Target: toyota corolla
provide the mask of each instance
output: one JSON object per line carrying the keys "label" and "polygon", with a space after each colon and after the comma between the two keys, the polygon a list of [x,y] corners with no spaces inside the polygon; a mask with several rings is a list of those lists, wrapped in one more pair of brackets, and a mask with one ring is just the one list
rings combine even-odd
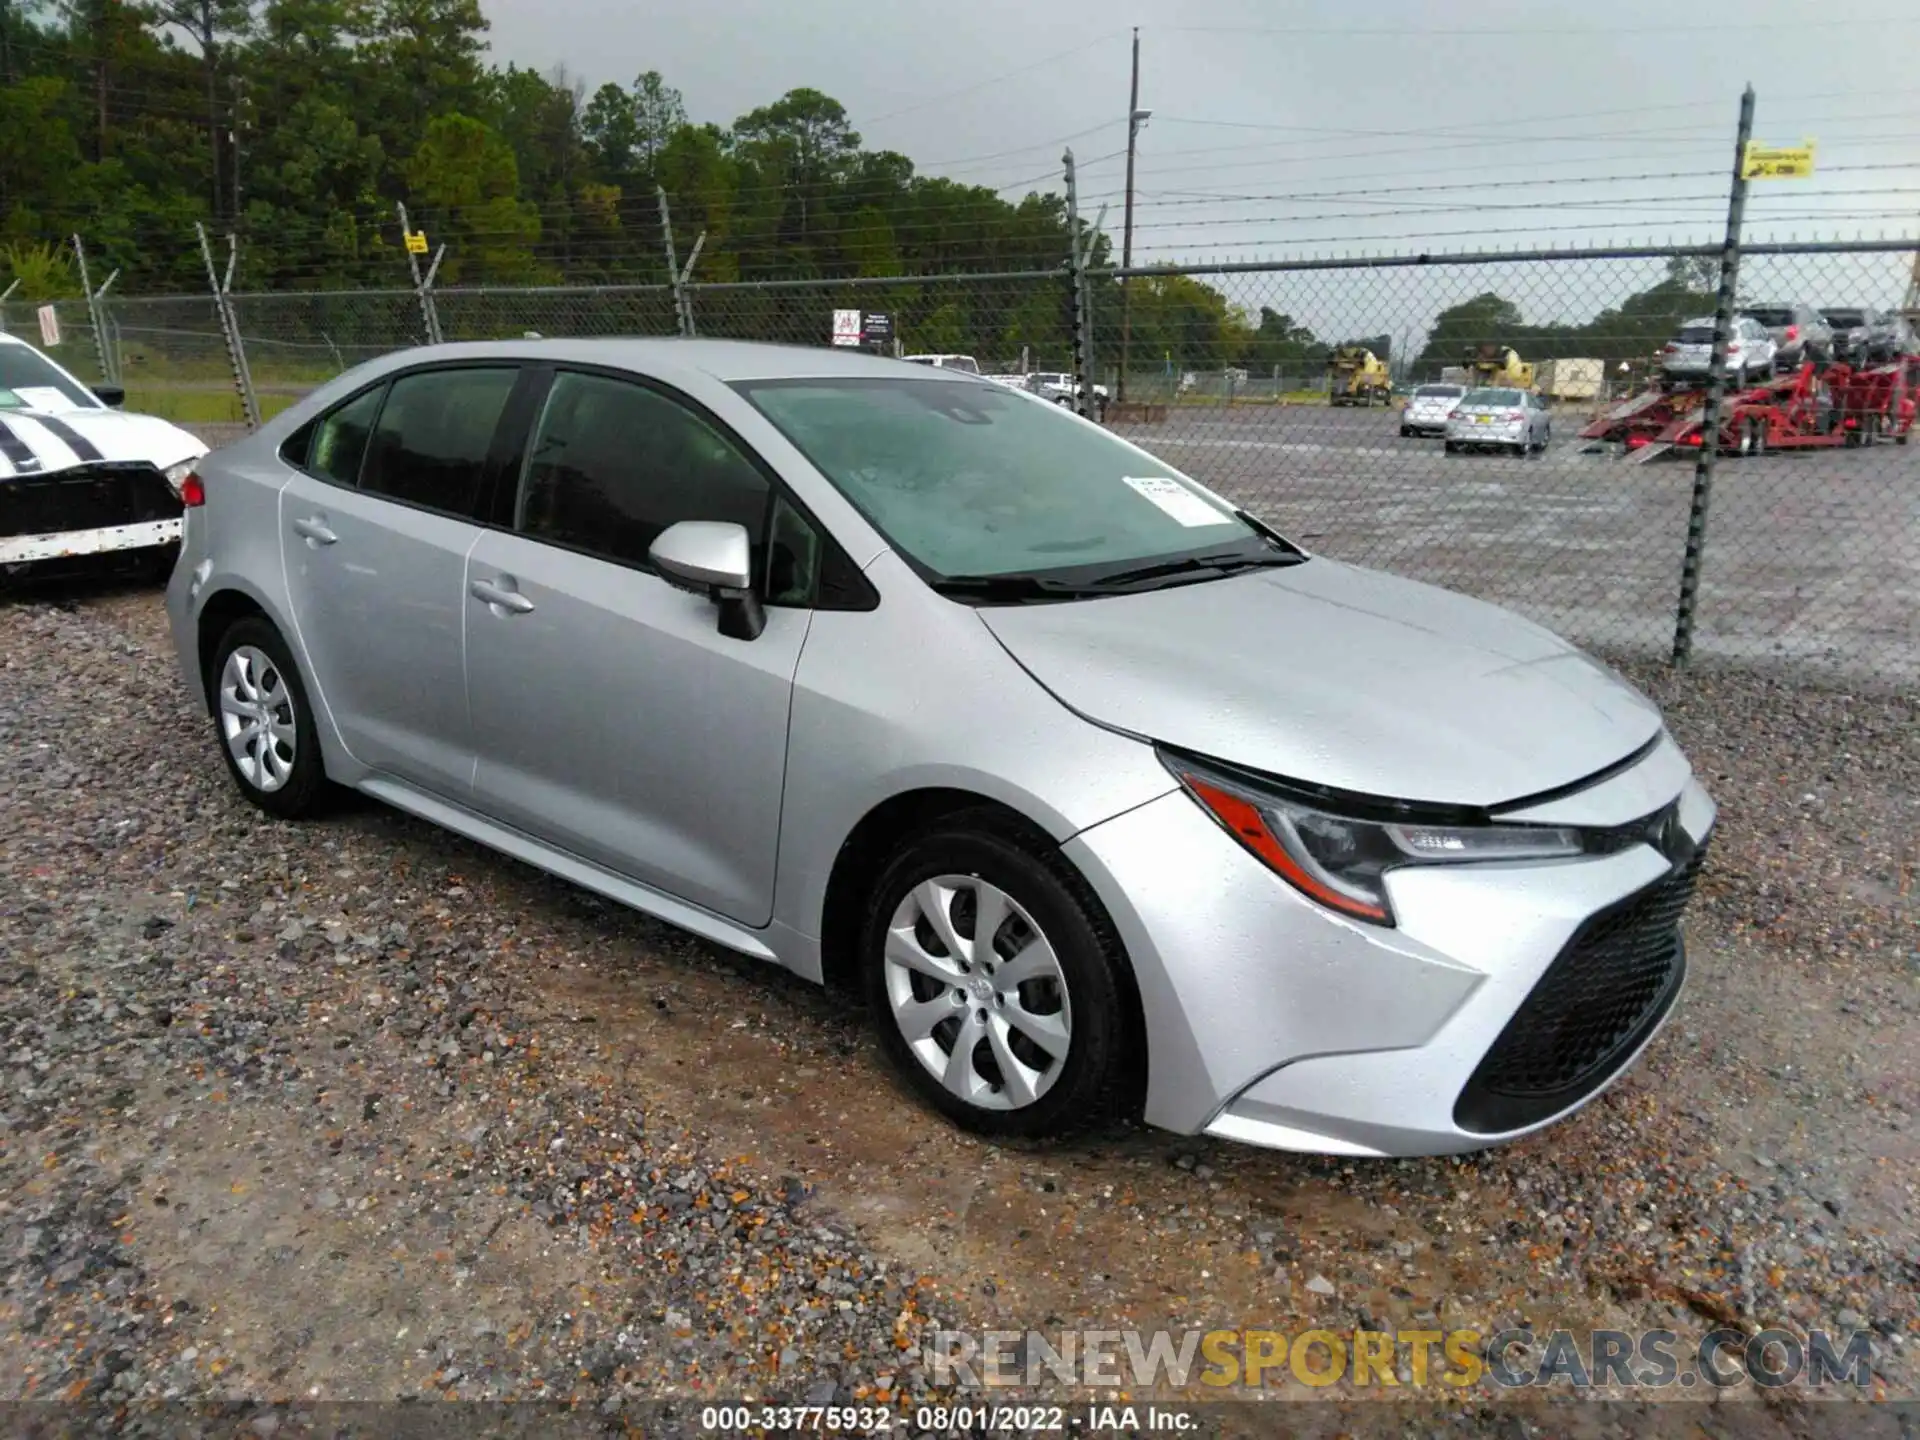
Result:
{"label": "toyota corolla", "polygon": [[1671,1012],[1686,972],[1681,920],[1716,814],[1653,705],[1611,671],[1532,622],[1473,599],[1311,554],[1149,453],[1042,399],[969,377],[859,354],[711,341],[536,340],[414,349],[356,369],[199,466],[187,483],[184,549],[167,596],[181,666],[241,795],[291,820],[348,786],[743,953],[864,995],[890,1058],[916,1092],[955,1121],[989,1134],[1060,1135],[1122,1110],[1177,1131],[1350,1156],[1454,1152],[1508,1140],[1570,1113],[1621,1074]]}

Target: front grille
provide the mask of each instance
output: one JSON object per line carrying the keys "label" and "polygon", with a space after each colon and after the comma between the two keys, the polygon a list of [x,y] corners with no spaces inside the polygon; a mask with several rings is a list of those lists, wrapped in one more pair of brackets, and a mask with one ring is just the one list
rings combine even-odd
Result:
{"label": "front grille", "polygon": [[1706,852],[1695,847],[1664,879],[1587,920],[1552,963],[1487,1052],[1454,1107],[1456,1124],[1479,1133],[1497,1133],[1536,1123],[1572,1105],[1605,1082],[1658,1025],[1680,990],[1686,966],[1679,924]]}
{"label": "front grille", "polygon": [[160,471],[150,463],[96,463],[46,474],[0,479],[0,537],[58,533],[180,518],[184,508]]}

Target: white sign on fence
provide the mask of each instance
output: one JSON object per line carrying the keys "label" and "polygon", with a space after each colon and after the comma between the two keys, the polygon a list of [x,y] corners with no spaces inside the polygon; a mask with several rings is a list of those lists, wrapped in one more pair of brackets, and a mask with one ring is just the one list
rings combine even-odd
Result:
{"label": "white sign on fence", "polygon": [[37,316],[43,345],[50,347],[58,346],[61,339],[57,312],[54,306],[50,304],[38,307]]}
{"label": "white sign on fence", "polygon": [[832,344],[836,346],[859,346],[862,336],[862,312],[858,309],[837,309],[833,311]]}

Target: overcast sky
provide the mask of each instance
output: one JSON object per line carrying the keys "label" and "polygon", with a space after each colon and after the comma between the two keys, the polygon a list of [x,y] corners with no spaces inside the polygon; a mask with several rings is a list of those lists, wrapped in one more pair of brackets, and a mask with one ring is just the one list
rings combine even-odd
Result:
{"label": "overcast sky", "polygon": [[[1756,138],[1764,143],[1819,142],[1820,177],[1754,187],[1749,235],[1913,234],[1920,229],[1920,100],[1913,87],[1912,0],[1855,0],[1855,6],[1772,0],[1597,4],[1523,0],[1374,0],[1366,6],[1269,0],[654,0],[619,7],[602,0],[484,0],[495,58],[547,70],[562,64],[591,88],[656,68],[684,94],[692,119],[723,124],[795,87],[814,86],[841,100],[868,147],[901,150],[924,171],[1000,188],[1054,188],[1063,144],[1083,162],[1085,210],[1109,203],[1108,230],[1120,236],[1130,25],[1142,30],[1141,105],[1156,112],[1140,134],[1134,258],[1199,262],[1316,253],[1719,238],[1740,90],[1750,80],[1758,94]],[[1897,289],[1905,264],[1873,266],[1873,289]],[[1557,307],[1544,295],[1527,305],[1532,320]]]}

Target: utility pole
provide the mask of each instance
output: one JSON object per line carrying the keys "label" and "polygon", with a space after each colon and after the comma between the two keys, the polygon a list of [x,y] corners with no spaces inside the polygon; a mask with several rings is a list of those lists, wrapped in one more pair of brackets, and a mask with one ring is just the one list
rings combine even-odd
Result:
{"label": "utility pole", "polygon": [[[1140,55],[1139,28],[1132,27],[1132,54],[1125,183],[1122,270],[1130,269],[1133,226],[1135,161],[1137,136],[1141,126],[1153,112],[1139,108]],[[1123,273],[1120,280],[1122,313],[1120,363],[1116,394],[1116,401],[1125,402],[1130,348],[1130,278]]]}

